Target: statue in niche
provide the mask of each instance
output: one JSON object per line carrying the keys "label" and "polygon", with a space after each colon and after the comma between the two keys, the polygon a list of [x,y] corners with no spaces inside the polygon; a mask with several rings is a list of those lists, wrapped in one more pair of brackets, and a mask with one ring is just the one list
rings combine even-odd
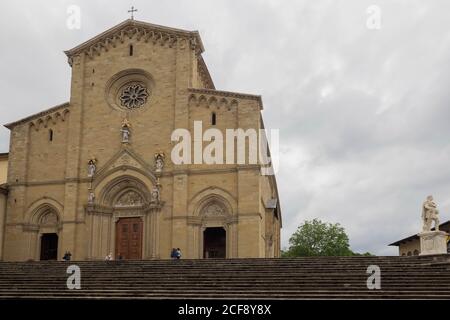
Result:
{"label": "statue in niche", "polygon": [[164,165],[165,154],[161,152],[155,154],[155,171],[158,172],[162,172]]}
{"label": "statue in niche", "polygon": [[96,164],[97,160],[95,159],[91,159],[90,161],[89,159],[88,166],[88,177],[93,177],[95,175],[96,169]]}
{"label": "statue in niche", "polygon": [[95,195],[90,189],[88,196],[88,204],[93,204],[95,200]]}
{"label": "statue in niche", "polygon": [[439,231],[439,212],[437,208],[437,204],[434,201],[433,196],[429,195],[426,200],[423,204],[422,208],[423,230],[424,231],[431,231],[432,227],[432,224],[434,220],[434,223],[435,231]]}
{"label": "statue in niche", "polygon": [[151,193],[151,203],[155,204],[159,204],[160,202],[160,189],[158,185],[155,185],[152,190]]}
{"label": "statue in niche", "polygon": [[122,143],[129,143],[131,132],[131,125],[127,119],[125,118],[122,123],[121,131],[122,135]]}

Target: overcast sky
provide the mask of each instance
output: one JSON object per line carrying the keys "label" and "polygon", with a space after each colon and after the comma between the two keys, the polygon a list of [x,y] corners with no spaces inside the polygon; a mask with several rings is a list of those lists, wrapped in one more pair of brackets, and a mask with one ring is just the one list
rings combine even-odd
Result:
{"label": "overcast sky", "polygon": [[[24,1],[17,0],[0,3],[0,38],[2,42],[0,62],[1,123],[7,123],[69,100],[70,69],[63,51],[71,48],[128,18],[127,11],[132,4],[139,9],[135,19],[168,26],[200,31],[206,50],[204,57],[218,89],[263,95],[266,128],[280,128],[281,167],[277,177],[283,212],[283,248],[287,245],[289,237],[303,220],[317,217],[325,221],[342,223],[349,235],[352,249],[359,252],[369,251],[381,255],[397,254],[396,248],[386,247],[390,243],[420,230],[421,203],[428,194],[433,194],[440,207],[442,221],[450,220],[450,18],[450,0],[288,0],[253,1],[247,0],[181,1]],[[66,27],[67,9],[72,3],[81,7],[81,30],[71,30]],[[371,4],[381,8],[381,29],[368,29],[366,20],[372,15],[366,11]],[[0,152],[8,152],[9,130],[0,128]]]}

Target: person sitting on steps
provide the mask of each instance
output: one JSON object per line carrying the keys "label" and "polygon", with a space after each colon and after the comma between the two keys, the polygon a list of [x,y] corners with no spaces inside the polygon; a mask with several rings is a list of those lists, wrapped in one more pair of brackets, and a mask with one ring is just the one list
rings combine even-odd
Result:
{"label": "person sitting on steps", "polygon": [[171,254],[170,256],[172,260],[176,259],[176,254],[177,250],[176,248],[172,248]]}
{"label": "person sitting on steps", "polygon": [[65,261],[70,261],[71,259],[71,255],[70,251],[66,251],[62,259]]}

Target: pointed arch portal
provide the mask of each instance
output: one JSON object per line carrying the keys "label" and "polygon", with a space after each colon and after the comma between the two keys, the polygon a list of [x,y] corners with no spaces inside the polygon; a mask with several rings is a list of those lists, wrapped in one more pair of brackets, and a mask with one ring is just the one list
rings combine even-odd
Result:
{"label": "pointed arch portal", "polygon": [[115,171],[94,187],[94,191],[97,195],[95,202],[86,206],[86,211],[89,217],[90,233],[90,242],[88,254],[90,259],[103,259],[107,254],[112,254],[115,259],[154,259],[159,258],[159,236],[160,214],[163,202],[155,198],[152,192],[155,187],[152,180],[130,169],[126,173],[117,176]]}

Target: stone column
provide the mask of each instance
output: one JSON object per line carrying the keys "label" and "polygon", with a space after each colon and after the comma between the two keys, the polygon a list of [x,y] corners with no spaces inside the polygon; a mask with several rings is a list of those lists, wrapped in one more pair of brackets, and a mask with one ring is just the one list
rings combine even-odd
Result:
{"label": "stone column", "polygon": [[77,250],[77,226],[76,222],[82,219],[84,213],[81,207],[79,207],[79,191],[80,186],[78,181],[80,168],[80,163],[81,141],[83,126],[84,93],[85,69],[85,54],[74,57],[72,67],[71,95],[70,104],[70,114],[68,122],[68,127],[66,167],[64,209],[63,215],[64,227],[61,233],[62,237],[61,241],[62,249],[71,251],[73,260],[84,259]]}
{"label": "stone column", "polygon": [[161,207],[157,207],[152,209],[150,213],[151,225],[151,233],[150,237],[151,245],[151,254],[150,258],[153,259],[160,259],[159,240],[160,218],[159,216],[161,211]]}
{"label": "stone column", "polygon": [[143,231],[144,237],[143,242],[144,250],[144,259],[150,259],[152,254],[152,241],[151,237],[152,231],[152,225],[151,210],[146,210],[143,220],[144,228],[144,233]]}
{"label": "stone column", "polygon": [[447,241],[448,234],[443,231],[426,231],[418,234],[420,238],[420,251],[421,249],[420,255],[428,255],[443,254],[447,254]]}

